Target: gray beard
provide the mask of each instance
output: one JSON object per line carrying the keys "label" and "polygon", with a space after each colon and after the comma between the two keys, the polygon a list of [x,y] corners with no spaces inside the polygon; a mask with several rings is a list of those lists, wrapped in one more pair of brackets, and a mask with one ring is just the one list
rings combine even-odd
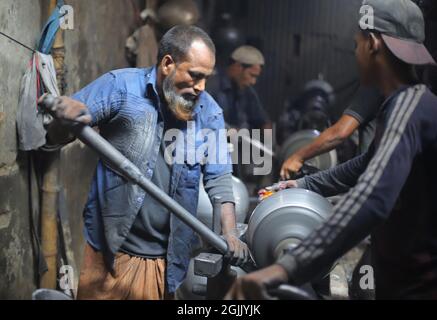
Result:
{"label": "gray beard", "polygon": [[170,110],[180,119],[182,115],[183,120],[188,120],[191,116],[196,103],[196,101],[187,100],[181,95],[177,93],[174,84],[173,80],[175,73],[175,71],[163,80],[163,94],[166,101]]}

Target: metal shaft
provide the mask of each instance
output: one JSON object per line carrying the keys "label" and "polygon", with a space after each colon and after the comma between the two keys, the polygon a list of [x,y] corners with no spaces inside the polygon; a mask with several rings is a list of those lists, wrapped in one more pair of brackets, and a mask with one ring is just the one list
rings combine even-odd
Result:
{"label": "metal shaft", "polygon": [[77,125],[74,128],[74,134],[83,142],[90,147],[118,170],[126,178],[130,181],[140,186],[143,190],[147,192],[155,199],[172,212],[181,220],[193,229],[197,233],[201,236],[210,244],[224,254],[228,251],[226,242],[207,227],[174,200],[166,194],[143,175],[137,167],[89,126]]}
{"label": "metal shaft", "polygon": [[255,140],[247,136],[244,135],[240,138],[250,144],[257,149],[262,151],[266,154],[273,158],[276,156],[274,152],[270,149],[265,146],[264,144],[257,140]]}
{"label": "metal shaft", "polygon": [[[248,143],[253,147],[259,150],[264,152],[267,155],[273,158],[277,157],[276,156],[276,154],[270,149],[261,142],[250,137],[245,135],[240,135],[239,137],[244,141]],[[233,127],[225,123],[225,124],[226,129],[230,129]]]}
{"label": "metal shaft", "polygon": [[[77,138],[87,145],[106,161],[115,168],[128,180],[136,184],[149,194],[156,200],[190,227],[208,243],[224,254],[228,252],[227,243],[221,237],[216,234],[165,193],[144,176],[138,168],[129,160],[100,135],[90,127],[86,125],[75,123],[70,128]],[[54,98],[48,95],[44,100],[43,104],[49,112],[53,113]]]}

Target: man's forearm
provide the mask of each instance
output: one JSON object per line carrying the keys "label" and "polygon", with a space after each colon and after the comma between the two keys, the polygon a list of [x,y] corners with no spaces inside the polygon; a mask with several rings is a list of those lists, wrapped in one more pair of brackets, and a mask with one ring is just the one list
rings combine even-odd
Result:
{"label": "man's forearm", "polygon": [[360,122],[355,118],[349,115],[344,114],[334,125],[327,129],[316,139],[310,145],[303,148],[296,153],[299,157],[305,161],[310,159],[321,154],[328,152],[332,150],[341,144],[357,130],[360,126]]}
{"label": "man's forearm", "polygon": [[366,153],[347,162],[330,169],[305,177],[301,179],[297,180],[298,187],[313,191],[326,197],[333,196],[346,192],[356,184],[359,177],[365,170],[372,154]]}
{"label": "man's forearm", "polygon": [[221,212],[221,218],[222,230],[224,234],[230,232],[236,228],[235,207],[234,203],[235,201],[233,194],[232,181],[232,174],[226,174],[210,180],[205,184],[205,189],[209,196],[211,200],[218,196],[222,199]]}
{"label": "man's forearm", "polygon": [[222,204],[221,211],[221,213],[222,233],[225,234],[236,231],[236,222],[235,207],[234,203],[228,202]]}
{"label": "man's forearm", "polygon": [[339,145],[344,142],[345,139],[341,136],[337,134],[335,128],[329,128],[326,130],[310,144],[302,148],[294,154],[304,161],[306,161],[320,155],[330,151],[334,149]]}

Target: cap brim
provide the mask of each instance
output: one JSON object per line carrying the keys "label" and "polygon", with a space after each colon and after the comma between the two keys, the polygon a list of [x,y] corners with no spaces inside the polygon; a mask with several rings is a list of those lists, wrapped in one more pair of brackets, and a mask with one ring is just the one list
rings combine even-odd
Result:
{"label": "cap brim", "polygon": [[425,65],[429,64],[433,65],[437,65],[435,61],[429,52],[423,44],[411,41],[396,38],[383,34],[382,33],[382,38],[387,46],[396,57],[405,62],[409,64],[416,65]]}

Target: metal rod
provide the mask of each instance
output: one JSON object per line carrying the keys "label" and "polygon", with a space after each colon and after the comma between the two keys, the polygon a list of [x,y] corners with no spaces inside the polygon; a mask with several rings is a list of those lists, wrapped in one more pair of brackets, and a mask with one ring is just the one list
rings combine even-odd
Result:
{"label": "metal rod", "polygon": [[228,251],[226,242],[191,214],[174,200],[166,194],[143,175],[137,167],[95,131],[90,126],[75,126],[74,133],[79,139],[90,147],[106,160],[110,162],[125,178],[138,185],[155,199],[172,212],[180,219],[193,229],[197,233],[222,253],[224,254]]}
{"label": "metal rod", "polygon": [[[77,138],[87,145],[112,166],[128,180],[136,184],[149,194],[156,200],[190,227],[210,244],[222,253],[226,254],[228,250],[226,241],[216,234],[180,205],[173,199],[166,194],[143,175],[139,169],[129,160],[100,135],[90,127],[79,123],[74,123],[70,128]],[[49,95],[45,97],[42,106],[48,111],[53,114],[52,106],[54,105],[54,98]]]}
{"label": "metal rod", "polygon": [[[264,152],[266,154],[273,158],[277,157],[276,156],[274,152],[263,144],[263,143],[248,136],[244,135],[239,135],[240,138],[246,142],[250,144],[257,149]],[[232,128],[232,126],[231,126],[226,123],[225,122],[225,126],[228,130]]]}
{"label": "metal rod", "polygon": [[241,137],[242,141],[243,140],[251,144],[251,145],[259,150],[263,151],[266,154],[273,158],[275,157],[275,153],[270,149],[265,146],[264,144],[257,140],[255,140],[247,136],[243,135]]}

